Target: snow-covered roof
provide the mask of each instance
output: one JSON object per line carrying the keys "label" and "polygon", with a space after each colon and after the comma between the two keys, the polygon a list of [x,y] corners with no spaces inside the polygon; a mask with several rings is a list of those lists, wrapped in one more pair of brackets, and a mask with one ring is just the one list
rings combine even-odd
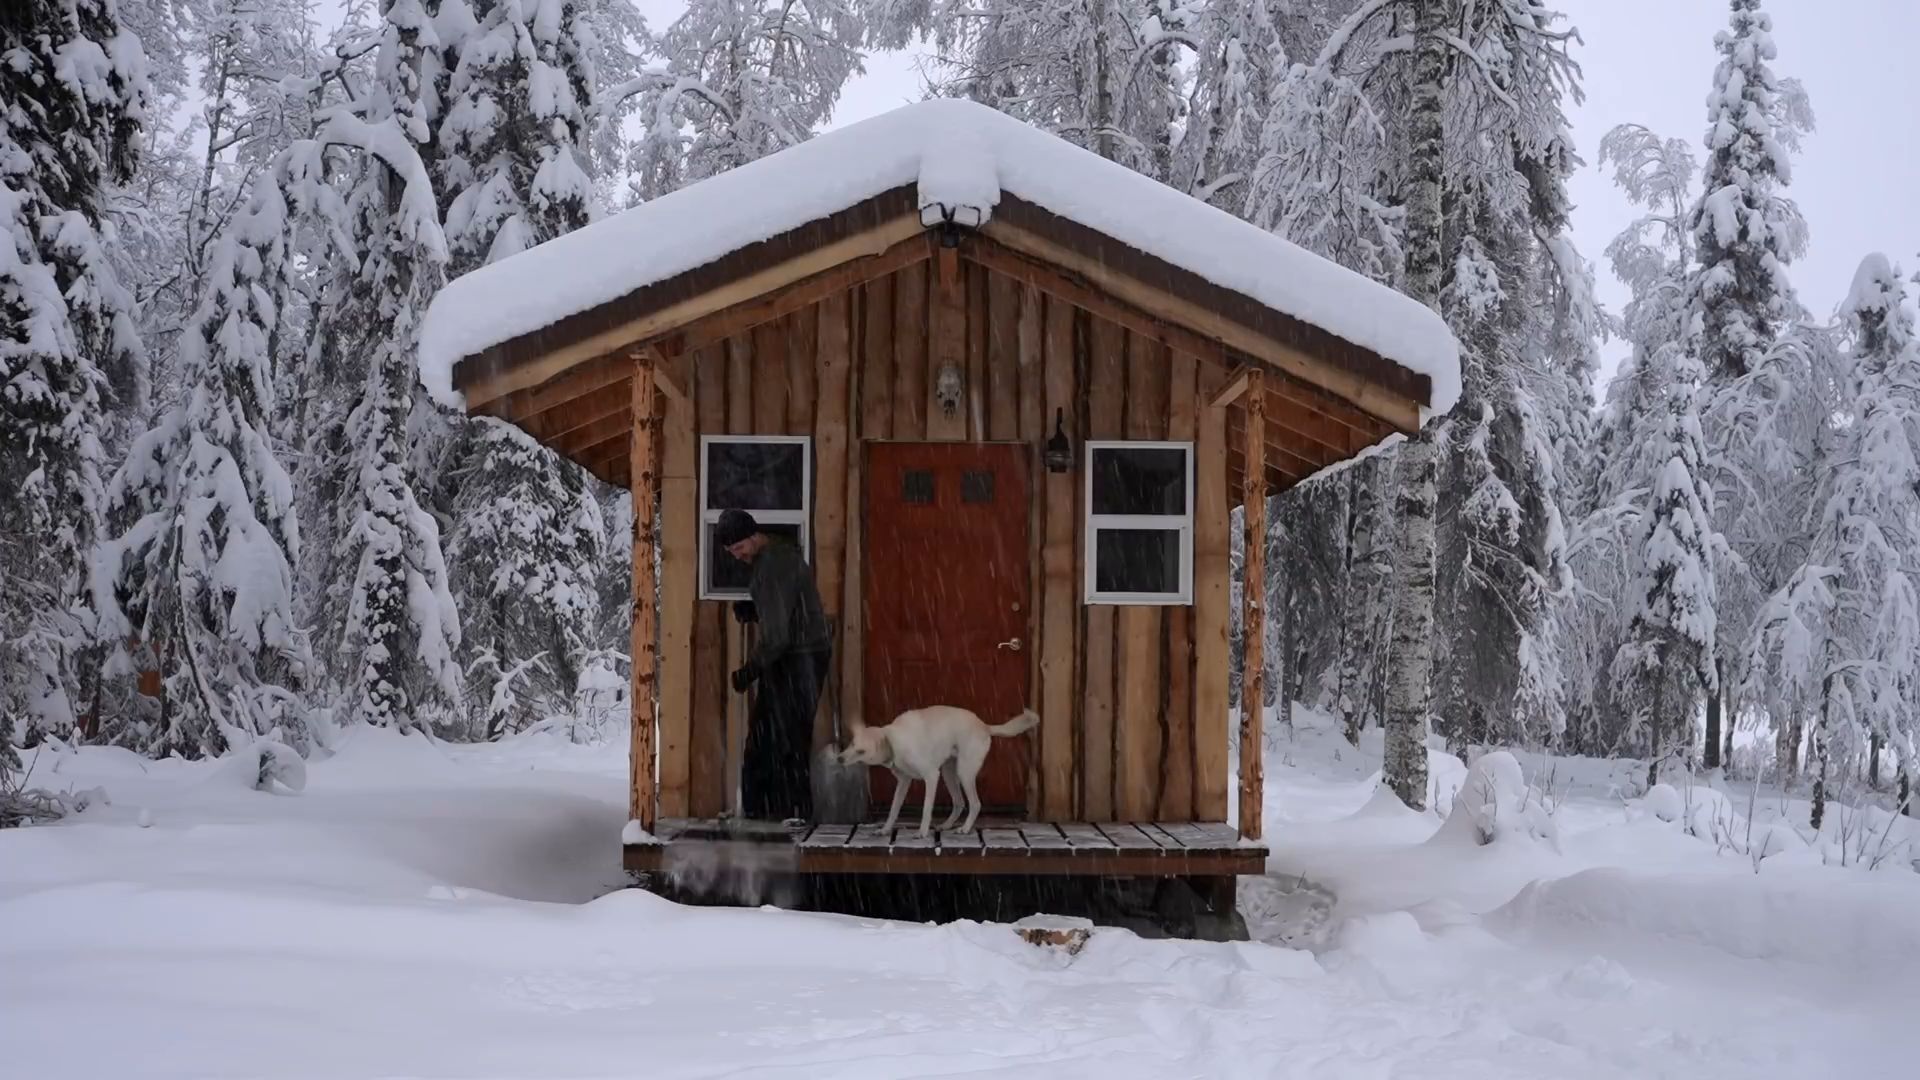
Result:
{"label": "snow-covered roof", "polygon": [[1209,205],[987,107],[959,99],[930,99],[826,134],[587,226],[460,277],[443,288],[423,320],[419,350],[422,382],[438,401],[459,408],[452,372],[463,359],[848,208],[898,187],[914,185],[924,223],[935,224],[949,210],[963,226],[985,224],[1004,192],[1352,343],[1431,380],[1430,410],[1444,413],[1459,396],[1458,346],[1444,322],[1426,306]]}

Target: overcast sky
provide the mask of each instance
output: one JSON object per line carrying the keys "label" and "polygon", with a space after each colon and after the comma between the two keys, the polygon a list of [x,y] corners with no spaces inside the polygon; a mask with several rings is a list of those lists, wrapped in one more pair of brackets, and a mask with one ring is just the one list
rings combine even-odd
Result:
{"label": "overcast sky", "polygon": [[[1920,98],[1898,72],[1911,66],[1920,40],[1920,0],[1770,0],[1778,49],[1775,72],[1803,80],[1819,122],[1796,161],[1789,194],[1798,200],[1811,230],[1811,251],[1792,271],[1802,301],[1821,319],[1830,314],[1843,296],[1862,255],[1882,250],[1910,272],[1920,265]],[[1575,236],[1584,254],[1596,263],[1602,301],[1617,312],[1626,292],[1603,264],[1603,249],[1634,213],[1596,166],[1599,138],[1616,123],[1638,122],[1664,135],[1700,142],[1705,126],[1705,99],[1717,58],[1712,37],[1727,24],[1725,0],[1550,0],[1547,6],[1564,11],[1585,42],[1574,51],[1584,70],[1585,101],[1570,112],[1578,147],[1587,164],[1572,181]],[[912,53],[871,57],[867,74],[849,87],[834,118],[835,126],[870,116],[921,96]],[[656,0],[646,5],[650,17],[679,5]],[[1610,363],[1622,349],[1617,343],[1606,348]]]}

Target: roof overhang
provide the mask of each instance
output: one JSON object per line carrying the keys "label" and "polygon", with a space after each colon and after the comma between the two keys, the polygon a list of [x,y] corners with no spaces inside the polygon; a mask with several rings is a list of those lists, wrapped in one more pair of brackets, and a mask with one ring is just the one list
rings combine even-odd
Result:
{"label": "roof overhang", "polygon": [[1248,359],[1301,381],[1405,432],[1415,431],[1432,396],[1430,379],[1330,333],[1004,191],[990,217],[972,207],[922,206],[912,185],[897,187],[831,214],[466,357],[454,367],[453,380],[470,414],[525,415],[538,401],[514,401],[564,378],[613,380],[606,368],[648,349],[675,354],[750,328],[835,292],[935,255],[943,232],[954,227],[966,235],[966,256],[1020,276],[1051,275],[1055,288],[1078,288],[1082,302],[1118,305],[1172,345],[1232,364]]}

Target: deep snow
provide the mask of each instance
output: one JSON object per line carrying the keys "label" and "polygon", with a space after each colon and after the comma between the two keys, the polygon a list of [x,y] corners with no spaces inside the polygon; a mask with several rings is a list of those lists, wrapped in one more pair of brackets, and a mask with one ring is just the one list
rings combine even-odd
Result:
{"label": "deep snow", "polygon": [[[1236,945],[1151,941],[1105,929],[1072,961],[1024,944],[1004,925],[916,926],[769,910],[685,909],[615,885],[624,796],[625,740],[584,748],[542,735],[496,747],[446,747],[363,729],[310,769],[301,794],[255,792],[245,763],[148,762],[111,749],[39,756],[36,781],[106,789],[113,802],[56,826],[0,832],[0,1059],[9,1074],[37,1076],[883,1077],[920,1076],[1687,1077],[1884,1076],[1910,1069],[1920,950],[1920,875],[1885,865],[1877,872],[1823,866],[1818,855],[1754,862],[1611,790],[1622,763],[1517,759],[1527,783],[1552,777],[1550,830],[1501,787],[1480,820],[1496,824],[1490,846],[1372,794],[1378,745],[1354,750],[1311,713],[1269,728],[1270,876],[1242,889],[1258,942]],[[1444,802],[1468,776],[1459,760],[1439,757]],[[1497,780],[1514,774],[1497,763],[1476,770]]]}
{"label": "deep snow", "polygon": [[420,326],[419,361],[423,386],[444,405],[461,407],[452,371],[465,358],[903,185],[915,185],[923,223],[938,223],[948,211],[967,227],[987,222],[1004,191],[1370,350],[1432,379],[1430,410],[1444,414],[1459,398],[1458,344],[1436,313],[1414,300],[1196,199],[988,107],[960,99],[929,99],[826,133],[541,244],[452,280],[437,294]]}

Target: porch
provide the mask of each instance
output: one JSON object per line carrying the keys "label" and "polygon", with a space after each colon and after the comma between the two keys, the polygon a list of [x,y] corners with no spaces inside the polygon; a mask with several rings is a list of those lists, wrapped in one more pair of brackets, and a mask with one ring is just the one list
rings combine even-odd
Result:
{"label": "porch", "polygon": [[649,842],[625,844],[624,865],[629,872],[670,874],[714,862],[748,864],[765,873],[808,875],[860,874],[1183,878],[1226,877],[1263,874],[1268,851],[1264,844],[1242,839],[1234,826],[1219,822],[1047,823],[983,818],[973,832],[934,832],[920,838],[916,821],[887,830],[882,824],[793,826],[715,818],[662,818]]}

